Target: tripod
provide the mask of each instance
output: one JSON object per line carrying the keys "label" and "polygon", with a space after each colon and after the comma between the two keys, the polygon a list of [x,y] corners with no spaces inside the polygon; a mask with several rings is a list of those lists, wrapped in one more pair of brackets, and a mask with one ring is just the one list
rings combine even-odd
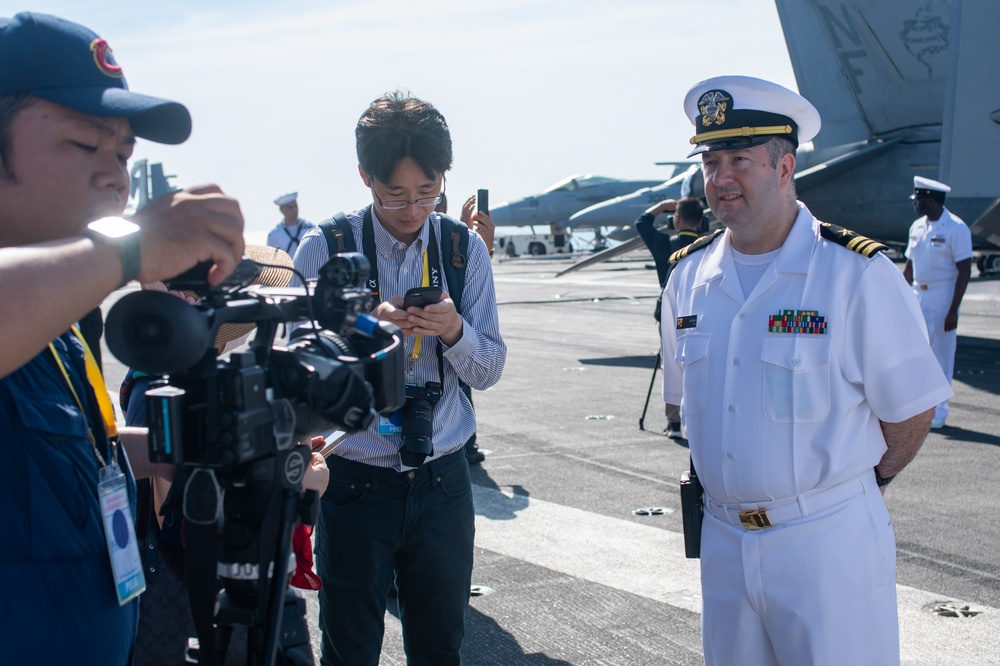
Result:
{"label": "tripod", "polygon": [[647,412],[650,399],[657,372],[660,366],[662,355],[662,349],[659,349],[656,358],[654,362],[653,371],[642,414],[639,420],[639,430],[645,430],[644,425],[644,420]]}
{"label": "tripod", "polygon": [[[198,638],[189,642],[188,662],[212,666],[225,664],[234,626],[247,627],[247,666],[295,665],[305,666],[314,664],[308,633],[305,600],[287,587],[292,531],[299,520],[313,525],[318,514],[318,494],[312,490],[302,494],[299,484],[309,455],[307,446],[298,446],[246,465],[234,472],[196,468],[185,487],[185,513],[190,508],[196,521],[215,500],[224,497],[222,520],[189,522],[185,552],[185,563],[191,606]],[[217,477],[222,477],[223,496],[218,491]]]}

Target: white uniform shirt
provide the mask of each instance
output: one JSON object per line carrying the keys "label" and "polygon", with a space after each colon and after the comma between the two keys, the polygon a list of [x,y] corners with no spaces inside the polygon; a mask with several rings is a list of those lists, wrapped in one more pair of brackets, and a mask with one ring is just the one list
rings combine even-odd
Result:
{"label": "white uniform shirt", "polygon": [[[820,237],[820,223],[801,203],[799,215],[783,246],[748,298],[743,297],[732,255],[729,231],[703,250],[694,252],[675,266],[664,293],[662,318],[664,401],[680,405],[696,469],[709,497],[726,504],[779,500],[839,484],[872,469],[887,449],[878,421],[900,422],[932,407],[953,394],[928,344],[923,318],[914,297],[894,265],[879,253],[870,259]],[[778,332],[779,320],[788,311],[813,318],[806,326],[819,333]]]}
{"label": "white uniform shirt", "polygon": [[937,221],[929,221],[926,216],[919,218],[910,227],[908,245],[904,255],[912,262],[914,283],[929,285],[939,282],[954,283],[959,275],[955,263],[973,257],[971,233],[965,222],[945,209]]}
{"label": "white uniform shirt", "polygon": [[283,250],[291,257],[293,257],[301,240],[306,232],[310,229],[315,228],[315,224],[306,220],[299,218],[296,224],[290,227],[284,223],[284,221],[278,223],[275,228],[270,231],[267,240],[267,245],[273,247]]}

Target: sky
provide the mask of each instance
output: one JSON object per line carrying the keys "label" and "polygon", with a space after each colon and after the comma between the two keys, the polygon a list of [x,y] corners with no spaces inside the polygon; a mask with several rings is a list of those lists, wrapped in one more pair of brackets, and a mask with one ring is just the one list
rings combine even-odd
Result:
{"label": "sky", "polygon": [[477,188],[489,188],[492,204],[539,192],[570,174],[589,173],[620,178],[667,179],[669,169],[654,162],[685,159],[692,126],[681,110],[684,94],[697,81],[725,73],[759,76],[797,90],[774,3],[769,0],[548,0],[430,0],[426,2],[342,0],[189,0],[153,1],[27,0],[8,14],[23,10],[55,14],[86,25],[109,42],[132,90],[183,102],[192,113],[192,138],[176,147],[139,140],[133,158],[161,162],[177,187],[216,183],[240,201],[249,238],[274,226],[281,218],[273,199],[284,192],[299,191],[300,215],[315,222],[369,204],[372,198],[358,176],[353,130],[359,116],[373,100],[390,90],[403,89],[434,104],[445,116],[453,136],[454,163],[446,185],[453,214]]}

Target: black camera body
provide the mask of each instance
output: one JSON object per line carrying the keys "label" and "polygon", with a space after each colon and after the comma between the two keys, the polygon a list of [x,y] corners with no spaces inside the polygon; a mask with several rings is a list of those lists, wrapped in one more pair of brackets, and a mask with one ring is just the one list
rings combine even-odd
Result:
{"label": "black camera body", "polygon": [[443,395],[443,385],[439,382],[428,382],[423,386],[409,384],[405,386],[405,400],[402,417],[402,444],[400,448],[401,463],[410,467],[419,467],[427,457],[433,455],[433,415],[434,407]]}
{"label": "black camera body", "polygon": [[[165,292],[145,291],[125,295],[109,312],[105,327],[109,348],[124,364],[162,378],[146,392],[150,460],[177,464],[177,476],[167,500],[170,510],[181,509],[190,526],[185,552],[216,552],[216,567],[209,567],[210,580],[189,583],[192,604],[215,618],[207,628],[199,628],[203,658],[224,657],[232,625],[251,626],[251,648],[273,658],[279,642],[287,649],[309,650],[303,607],[288,591],[290,537],[295,523],[315,524],[319,504],[316,492],[304,492],[301,485],[310,465],[310,446],[296,443],[335,427],[351,432],[366,428],[378,412],[394,412],[404,405],[404,344],[399,328],[368,315],[375,301],[365,286],[370,266],[362,254],[336,254],[320,271],[315,288],[274,288],[251,284],[261,272],[261,265],[245,259],[227,282],[214,287],[206,283],[207,266],[200,276],[185,275],[166,283],[169,289],[193,291],[201,298],[195,305]],[[257,328],[250,350],[220,360],[215,344],[221,325],[250,323]],[[285,604],[301,615],[293,633],[278,630]],[[275,344],[277,328],[291,322],[309,322],[282,344]],[[292,635],[306,641],[291,648]],[[216,576],[223,590],[215,597]],[[265,657],[253,663],[271,663]]]}
{"label": "black camera body", "polygon": [[[168,288],[193,289],[202,299],[193,305],[164,292],[138,292],[125,296],[109,311],[106,326],[109,347],[121,361],[141,371],[168,377],[147,391],[151,461],[222,468],[237,466],[290,447],[297,440],[337,427],[352,432],[366,428],[378,412],[392,412],[403,405],[403,348],[398,328],[367,315],[374,302],[365,286],[369,263],[359,252],[334,256],[320,271],[313,295],[302,289],[275,289],[226,284],[214,287],[187,277],[168,282]],[[213,344],[217,330],[224,324],[255,322],[257,332],[250,351],[232,354],[228,360],[220,360]],[[302,320],[319,322],[322,331],[306,326],[296,331],[286,345],[273,345],[278,324]],[[243,283],[257,276],[244,267],[237,271]]]}

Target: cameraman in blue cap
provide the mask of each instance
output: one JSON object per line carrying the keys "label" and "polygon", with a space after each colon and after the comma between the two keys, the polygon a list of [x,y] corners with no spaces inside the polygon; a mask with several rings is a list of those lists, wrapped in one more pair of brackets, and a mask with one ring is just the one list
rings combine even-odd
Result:
{"label": "cameraman in blue cap", "polygon": [[83,26],[48,15],[24,13],[0,21],[0,277],[5,287],[0,309],[0,503],[7,524],[0,545],[0,635],[4,663],[130,664],[138,609],[137,596],[144,587],[133,528],[135,476],[171,473],[148,463],[145,429],[118,429],[102,377],[74,323],[116,289],[135,279],[148,282],[170,278],[205,260],[213,263],[208,280],[215,285],[231,272],[243,256],[243,219],[237,202],[212,185],[170,193],[144,208],[132,223],[120,219],[129,193],[128,163],[137,137],[168,144],[182,143],[191,133],[188,109],[177,103],[131,92],[107,42]]}
{"label": "cameraman in blue cap", "polygon": [[694,468],[704,490],[700,539],[703,651],[708,666],[797,666],[803,664],[897,665],[899,661],[894,535],[882,493],[889,481],[913,459],[927,434],[934,406],[952,394],[930,348],[917,302],[879,243],[816,219],[795,196],[796,148],[819,132],[820,116],[810,102],[784,87],[752,77],[724,76],[697,83],[686,95],[684,111],[696,128],[692,142],[701,158],[708,204],[725,229],[694,242],[672,256],[673,267],[662,299],[664,401],[681,406]]}

